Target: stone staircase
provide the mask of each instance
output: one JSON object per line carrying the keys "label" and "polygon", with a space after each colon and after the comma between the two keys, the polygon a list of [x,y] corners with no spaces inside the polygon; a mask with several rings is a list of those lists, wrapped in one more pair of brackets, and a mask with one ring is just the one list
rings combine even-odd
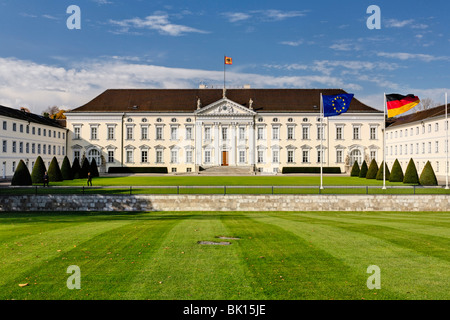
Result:
{"label": "stone staircase", "polygon": [[211,167],[205,167],[204,170],[200,171],[199,172],[200,175],[215,175],[219,176],[226,175],[254,175],[254,171],[253,166],[215,166]]}

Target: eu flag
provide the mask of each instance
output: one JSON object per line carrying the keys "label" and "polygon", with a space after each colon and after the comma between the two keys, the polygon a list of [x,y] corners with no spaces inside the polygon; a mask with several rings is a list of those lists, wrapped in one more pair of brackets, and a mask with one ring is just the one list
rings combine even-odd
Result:
{"label": "eu flag", "polygon": [[354,94],[339,94],[337,95],[322,95],[324,115],[324,117],[336,116],[346,112],[348,109],[353,98]]}

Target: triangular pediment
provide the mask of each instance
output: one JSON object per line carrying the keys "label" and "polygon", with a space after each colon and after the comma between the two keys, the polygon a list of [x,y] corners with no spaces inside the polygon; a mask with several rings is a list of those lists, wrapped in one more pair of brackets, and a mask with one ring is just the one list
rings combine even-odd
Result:
{"label": "triangular pediment", "polygon": [[194,112],[199,116],[253,116],[257,114],[254,111],[233,101],[226,98],[217,101],[204,107],[197,110]]}

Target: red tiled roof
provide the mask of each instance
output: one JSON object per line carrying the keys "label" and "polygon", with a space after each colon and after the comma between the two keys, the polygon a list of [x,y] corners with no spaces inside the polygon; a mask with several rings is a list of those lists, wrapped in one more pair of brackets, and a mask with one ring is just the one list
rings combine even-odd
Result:
{"label": "red tiled roof", "polygon": [[[86,104],[71,111],[70,113],[85,112],[194,112],[197,108],[197,102],[199,98],[203,107],[221,99],[223,95],[222,89],[109,89],[104,92]],[[227,89],[226,98],[247,107],[252,98],[254,111],[263,113],[274,112],[306,112],[317,113],[320,105],[320,93],[327,95],[346,93],[343,89]],[[382,112],[366,105],[354,98],[352,101],[348,112],[353,113],[382,113]]]}

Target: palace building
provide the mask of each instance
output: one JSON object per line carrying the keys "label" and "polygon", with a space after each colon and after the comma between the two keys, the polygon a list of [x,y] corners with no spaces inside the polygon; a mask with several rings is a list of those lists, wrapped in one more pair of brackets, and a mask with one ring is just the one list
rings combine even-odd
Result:
{"label": "palace building", "polygon": [[444,179],[449,165],[447,161],[448,141],[447,133],[448,123],[445,118],[445,105],[440,106],[416,112],[403,116],[395,118],[387,123],[386,134],[386,162],[390,169],[397,158],[404,173],[411,158],[414,160],[417,171],[420,175],[427,161],[430,161],[437,178]]}
{"label": "palace building", "polygon": [[66,113],[68,134],[67,139],[67,153],[70,159],[87,157],[90,161],[94,158],[101,172],[107,172],[112,167],[166,167],[168,172],[185,173],[213,167],[239,167],[255,172],[271,174],[279,172],[285,167],[319,167],[322,161],[324,167],[340,167],[343,172],[348,172],[354,162],[375,159],[380,164],[383,158],[383,112],[366,105],[354,98],[347,112],[337,116],[322,119],[320,111],[320,94],[331,95],[346,93],[343,89],[252,89],[247,86],[242,89],[210,89],[203,87],[196,89],[115,89],[107,90],[86,104]]}
{"label": "palace building", "polygon": [[1,122],[0,135],[1,146],[0,155],[0,178],[3,179],[12,177],[20,160],[23,160],[31,173],[37,156],[41,156],[47,168],[48,168],[53,157],[56,157],[59,164],[61,165],[67,150],[67,129],[60,122],[31,113],[26,111],[0,106],[0,124]]}

